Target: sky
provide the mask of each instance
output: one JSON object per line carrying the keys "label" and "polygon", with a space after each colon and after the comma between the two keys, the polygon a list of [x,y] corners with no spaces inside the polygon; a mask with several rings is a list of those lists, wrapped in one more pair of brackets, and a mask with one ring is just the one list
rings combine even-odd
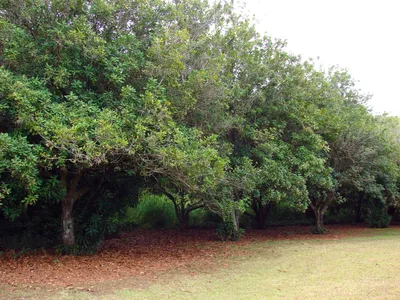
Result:
{"label": "sky", "polygon": [[346,68],[357,82],[357,87],[364,92],[374,95],[368,104],[374,113],[378,114],[386,112],[392,115],[400,115],[400,14],[400,1],[392,0],[266,0],[241,0],[235,4],[246,3],[245,12],[256,17],[258,31],[264,32],[273,37],[287,40],[289,51],[295,54],[299,54],[304,58],[318,58],[319,63],[324,67],[335,65]]}

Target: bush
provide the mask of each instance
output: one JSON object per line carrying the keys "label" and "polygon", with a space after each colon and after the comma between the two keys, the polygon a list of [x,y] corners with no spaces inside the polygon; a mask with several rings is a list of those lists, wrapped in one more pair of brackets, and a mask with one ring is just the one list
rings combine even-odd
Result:
{"label": "bush", "polygon": [[76,255],[81,254],[92,254],[96,252],[101,242],[107,237],[117,234],[119,230],[123,228],[123,221],[127,208],[138,203],[138,192],[141,185],[140,179],[136,177],[123,174],[115,174],[106,181],[96,177],[87,183],[98,187],[97,190],[93,190],[77,201],[74,207],[75,229],[75,238],[76,244],[72,247],[58,246],[58,253],[72,254]]}
{"label": "bush", "polygon": [[177,220],[173,204],[170,200],[163,196],[159,195],[147,194],[143,194],[140,198],[139,202],[136,207],[129,207],[126,213],[126,217],[124,221],[125,224],[132,224],[140,227],[149,229],[151,228],[172,227],[177,225]]}
{"label": "bush", "polygon": [[48,185],[48,181],[43,180],[41,187],[41,195],[36,206],[28,206],[22,214],[17,218],[13,220],[7,219],[0,211],[0,249],[25,249],[50,248],[55,246],[61,242],[60,217],[60,207],[59,203],[60,199],[63,195],[62,193],[52,192]]}
{"label": "bush", "polygon": [[387,228],[391,221],[391,216],[388,215],[386,209],[383,205],[375,205],[368,210],[368,214],[366,220],[369,227],[374,228]]}
{"label": "bush", "polygon": [[267,226],[276,226],[299,225],[310,225],[315,222],[315,217],[312,212],[309,216],[302,211],[297,210],[292,208],[283,202],[278,202],[272,207],[267,218],[266,223]]}
{"label": "bush", "polygon": [[237,241],[244,235],[245,231],[244,229],[239,228],[238,232],[235,233],[233,229],[233,223],[231,222],[223,222],[218,225],[216,229],[216,235],[223,241],[224,241],[228,240]]}
{"label": "bush", "polygon": [[252,228],[258,228],[257,225],[255,217],[253,211],[248,211],[245,213],[241,214],[240,219],[240,226],[246,229],[246,230]]}
{"label": "bush", "polygon": [[190,212],[190,227],[199,228],[215,228],[222,220],[220,216],[212,212],[206,208],[200,208]]}
{"label": "bush", "polygon": [[343,224],[352,223],[354,219],[354,213],[352,209],[353,208],[343,207],[331,207],[326,213],[324,217],[324,223],[329,224]]}

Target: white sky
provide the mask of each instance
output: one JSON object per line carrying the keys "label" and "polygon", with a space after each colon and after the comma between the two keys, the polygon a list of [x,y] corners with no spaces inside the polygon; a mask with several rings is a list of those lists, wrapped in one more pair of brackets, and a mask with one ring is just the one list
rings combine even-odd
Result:
{"label": "white sky", "polygon": [[363,92],[373,94],[372,98],[369,103],[375,113],[387,112],[393,115],[400,115],[400,5],[400,1],[392,0],[296,0],[240,0],[248,4],[246,10],[255,15],[258,20],[258,30],[274,37],[288,40],[288,50],[305,58],[319,58],[319,62],[325,67],[336,65],[347,69],[354,79],[358,82],[358,86]]}

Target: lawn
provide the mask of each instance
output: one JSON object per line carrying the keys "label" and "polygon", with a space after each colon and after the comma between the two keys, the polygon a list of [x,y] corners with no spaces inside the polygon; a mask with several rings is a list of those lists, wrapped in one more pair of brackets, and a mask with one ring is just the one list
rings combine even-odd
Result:
{"label": "lawn", "polygon": [[[346,234],[341,234],[342,228],[333,228],[332,233],[322,239],[289,228],[281,229],[279,235],[271,235],[271,231],[250,233],[246,239],[239,244],[210,241],[211,249],[207,243],[194,245],[202,259],[199,264],[197,256],[179,267],[161,269],[135,276],[127,276],[116,279],[108,279],[89,285],[75,285],[56,287],[44,284],[35,284],[31,286],[24,284],[16,284],[12,289],[3,283],[3,293],[0,298],[31,299],[247,299],[400,299],[400,274],[399,270],[400,248],[400,228],[378,229],[363,229],[357,228],[346,230]],[[205,260],[204,256],[209,250],[213,254]]]}

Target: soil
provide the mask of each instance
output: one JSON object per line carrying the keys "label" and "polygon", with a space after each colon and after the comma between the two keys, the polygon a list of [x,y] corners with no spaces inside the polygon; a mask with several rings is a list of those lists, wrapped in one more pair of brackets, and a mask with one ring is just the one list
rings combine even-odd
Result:
{"label": "soil", "polygon": [[[97,253],[91,256],[60,256],[49,250],[42,250],[35,253],[18,253],[12,250],[6,251],[0,256],[0,284],[11,289],[15,287],[36,288],[69,288],[89,290],[100,283],[111,280],[116,281],[134,277],[140,279],[156,278],[164,273],[172,270],[191,269],[194,265],[209,269],[215,267],[221,260],[247,250],[245,245],[267,241],[282,240],[335,239],[357,236],[363,236],[371,234],[371,230],[361,225],[332,225],[327,227],[329,233],[322,235],[312,235],[310,226],[294,226],[270,228],[263,230],[248,230],[242,240],[238,242],[221,242],[216,236],[214,230],[135,230],[120,234],[118,238],[111,239],[104,241]],[[400,229],[398,225],[392,226]]]}

